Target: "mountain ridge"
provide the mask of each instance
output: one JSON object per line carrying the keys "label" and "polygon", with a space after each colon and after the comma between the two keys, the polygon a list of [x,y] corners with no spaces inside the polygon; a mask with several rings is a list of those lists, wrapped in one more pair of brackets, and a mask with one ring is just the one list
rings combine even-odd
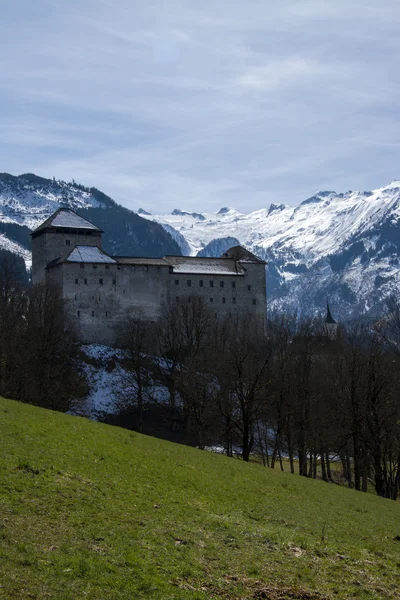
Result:
{"label": "mountain ridge", "polygon": [[335,314],[342,318],[370,312],[379,312],[388,296],[399,291],[400,281],[400,181],[396,180],[376,190],[359,192],[350,190],[340,193],[329,190],[320,190],[296,206],[273,203],[268,207],[247,213],[226,206],[213,213],[175,209],[169,214],[150,214],[143,208],[135,212],[123,207],[95,187],[87,187],[79,183],[45,178],[29,173],[18,176],[0,173],[0,251],[18,254],[30,266],[30,231],[62,205],[71,208],[104,230],[104,249],[111,254],[140,256],[187,255],[219,256],[233,239],[267,262],[267,286],[270,308],[295,311],[301,314],[314,314],[323,311],[328,298]]}
{"label": "mountain ridge", "polygon": [[399,289],[400,229],[400,182],[394,179],[390,184],[371,191],[349,191],[342,193],[326,190],[319,191],[296,206],[271,203],[269,208],[260,209],[246,214],[232,207],[226,207],[214,213],[203,212],[201,221],[188,211],[181,210],[168,214],[153,215],[146,217],[176,230],[186,241],[193,255],[218,245],[214,241],[234,236],[245,247],[268,262],[267,283],[270,307],[314,314],[324,308],[327,297],[343,317],[381,310],[387,296]]}
{"label": "mountain ridge", "polygon": [[74,181],[66,182],[62,180],[48,179],[29,173],[16,176],[6,173],[0,173],[0,249],[12,252],[23,257],[28,268],[31,264],[29,231],[34,229],[60,207],[71,208],[104,230],[103,247],[109,253],[122,255],[161,256],[168,254],[181,254],[180,247],[166,230],[158,224],[144,219],[135,212],[118,204],[110,197],[94,187],[87,187]]}

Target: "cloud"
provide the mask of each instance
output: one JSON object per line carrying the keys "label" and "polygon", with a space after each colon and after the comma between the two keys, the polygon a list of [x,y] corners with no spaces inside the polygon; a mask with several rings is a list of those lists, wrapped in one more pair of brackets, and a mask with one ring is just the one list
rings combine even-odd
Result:
{"label": "cloud", "polygon": [[310,85],[315,81],[322,78],[326,75],[326,68],[321,64],[294,56],[286,58],[272,61],[264,65],[251,67],[238,77],[237,82],[238,86],[255,90],[260,91],[282,90],[283,88],[290,87],[301,81],[302,85]]}
{"label": "cloud", "polygon": [[297,203],[322,187],[337,189],[377,187],[394,178],[399,160],[399,80],[398,76],[400,4],[391,0],[325,0],[286,0],[284,4],[259,0],[192,3],[176,0],[133,3],[129,0],[71,0],[67,3],[60,0],[17,0],[4,8],[0,29],[0,171],[30,172],[93,184],[129,207],[162,211],[180,207],[196,210],[218,209],[221,205],[235,205],[242,210],[262,208],[272,201]]}

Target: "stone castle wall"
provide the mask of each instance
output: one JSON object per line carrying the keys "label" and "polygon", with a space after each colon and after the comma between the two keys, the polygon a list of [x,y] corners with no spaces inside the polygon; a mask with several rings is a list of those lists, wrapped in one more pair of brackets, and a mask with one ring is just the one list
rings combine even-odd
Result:
{"label": "stone castle wall", "polygon": [[[166,278],[168,274],[168,267],[159,267],[151,266],[146,269],[142,266],[133,268],[127,265],[76,263],[63,263],[57,267],[51,269],[49,279],[61,284],[63,296],[66,301],[67,312],[81,340],[87,343],[98,343],[111,344],[116,341],[117,329],[128,315],[133,315],[150,320],[156,320],[159,316],[161,307],[166,295]],[[54,277],[53,271],[58,272]]]}
{"label": "stone castle wall", "polygon": [[[143,264],[133,264],[135,259],[122,260],[118,263],[62,262],[45,269],[51,260],[65,257],[77,245],[89,245],[101,248],[101,232],[69,232],[64,230],[59,232],[48,231],[33,235],[33,282],[38,283],[44,280],[55,283],[60,287],[72,325],[80,340],[85,343],[118,344],[117,333],[129,314],[152,321],[159,319],[163,303],[167,300],[178,303],[191,302],[194,297],[203,298],[206,306],[218,317],[229,318],[241,313],[249,318],[257,317],[264,331],[266,326],[266,282],[265,263],[240,260],[237,274],[218,271],[218,265],[211,267],[202,259],[195,263],[188,261],[190,271],[192,267],[197,272],[189,273],[179,272],[179,264],[174,272],[173,263]],[[212,273],[203,272],[215,268],[216,272]]]}
{"label": "stone castle wall", "polygon": [[194,296],[204,298],[205,303],[217,317],[229,317],[241,313],[259,318],[261,326],[265,328],[266,310],[265,270],[264,264],[246,264],[246,275],[231,276],[170,273],[168,266],[98,265],[84,263],[62,263],[49,270],[48,279],[56,283],[61,287],[68,315],[82,342],[112,344],[116,342],[118,328],[129,315],[154,321],[159,318],[163,303],[168,299],[173,302],[190,302]]}
{"label": "stone castle wall", "polygon": [[242,275],[226,275],[188,274],[170,273],[168,283],[168,293],[170,298],[178,302],[187,301],[191,295],[204,298],[206,305],[218,315],[228,317],[241,312],[247,312],[265,318],[266,314],[265,264],[255,264],[245,263],[246,273]]}

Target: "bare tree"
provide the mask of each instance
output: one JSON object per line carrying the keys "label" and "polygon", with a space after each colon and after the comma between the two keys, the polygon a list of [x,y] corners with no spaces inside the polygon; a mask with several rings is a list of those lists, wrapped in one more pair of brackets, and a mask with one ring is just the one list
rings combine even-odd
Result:
{"label": "bare tree", "polygon": [[19,283],[19,265],[16,257],[10,253],[2,253],[0,256],[0,394],[9,397],[15,397],[17,379],[16,375],[18,366],[18,362],[17,357],[20,350],[20,338],[21,332],[24,326],[24,315],[26,311],[27,299],[27,290]]}
{"label": "bare tree", "polygon": [[151,385],[151,371],[153,367],[153,360],[151,354],[154,347],[154,335],[155,327],[153,323],[146,320],[142,314],[138,313],[134,315],[128,315],[124,323],[118,328],[117,335],[118,346],[125,351],[126,357],[118,369],[118,378],[117,387],[119,399],[123,404],[125,412],[137,407],[139,416],[138,429],[141,433],[143,426],[143,413],[149,400],[149,389]]}
{"label": "bare tree", "polygon": [[397,296],[393,294],[386,300],[386,311],[382,318],[375,323],[374,330],[377,331],[384,341],[389,351],[398,356],[400,356],[400,300]]}
{"label": "bare tree", "polygon": [[273,430],[271,467],[274,468],[277,455],[282,463],[281,457],[283,437],[285,437],[291,472],[294,473],[294,454],[293,421],[294,416],[293,407],[290,401],[290,384],[292,341],[296,331],[296,323],[297,319],[295,314],[288,315],[273,313],[270,317],[268,324],[268,336],[272,351],[272,383],[269,401],[269,409],[263,411],[264,430],[267,437],[269,431]]}
{"label": "bare tree", "polygon": [[68,410],[73,400],[84,395],[87,391],[84,377],[80,370],[76,359],[77,353],[77,347],[72,332],[72,328],[68,325],[64,310],[64,304],[58,287],[51,285],[40,284],[32,287],[27,296],[27,303],[19,339],[20,352],[18,358],[18,367],[16,371],[16,397],[22,401],[56,410],[64,411]]}
{"label": "bare tree", "polygon": [[269,368],[271,359],[271,349],[262,329],[258,325],[257,321],[240,315],[236,319],[231,319],[223,324],[218,333],[219,339],[222,340],[223,346],[220,350],[220,355],[217,370],[221,390],[219,407],[223,416],[231,422],[242,447],[242,459],[248,462],[254,445],[255,430],[260,411],[270,380]]}
{"label": "bare tree", "polygon": [[174,426],[174,417],[177,406],[177,379],[180,366],[194,354],[199,353],[207,344],[213,321],[212,313],[204,303],[204,299],[193,296],[189,296],[186,300],[182,297],[180,302],[169,300],[163,306],[155,336],[157,343],[157,354],[165,360],[158,363],[154,372],[156,379],[167,387],[169,394],[169,402],[172,418],[172,426]]}
{"label": "bare tree", "polygon": [[177,387],[183,402],[183,408],[187,417],[186,421],[188,428],[196,431],[198,447],[204,449],[206,441],[206,436],[211,430],[218,435],[218,433],[215,429],[215,425],[217,414],[217,400],[220,394],[220,389],[217,378],[214,374],[214,365],[210,360],[210,354],[207,349],[206,351],[193,354],[186,360],[184,365],[179,369],[177,379]]}
{"label": "bare tree", "polygon": [[399,379],[399,360],[393,360],[387,352],[381,338],[373,332],[369,333],[365,350],[366,360],[364,401],[365,426],[361,430],[363,436],[362,440],[367,468],[371,464],[374,474],[375,489],[378,495],[393,499],[397,498],[399,486],[400,470],[400,447],[399,442],[400,434]]}

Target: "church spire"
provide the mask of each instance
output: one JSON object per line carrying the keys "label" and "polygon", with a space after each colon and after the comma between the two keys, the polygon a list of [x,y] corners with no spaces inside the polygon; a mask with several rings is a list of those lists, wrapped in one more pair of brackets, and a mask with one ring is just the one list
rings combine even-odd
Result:
{"label": "church spire", "polygon": [[327,301],[327,310],[326,317],[324,322],[324,326],[326,334],[329,339],[335,339],[337,334],[337,328],[338,326],[336,321],[335,320],[332,316],[330,309],[329,303]]}
{"label": "church spire", "polygon": [[325,324],[337,324],[337,323],[332,316],[330,309],[329,303],[327,301],[327,312],[325,322]]}

